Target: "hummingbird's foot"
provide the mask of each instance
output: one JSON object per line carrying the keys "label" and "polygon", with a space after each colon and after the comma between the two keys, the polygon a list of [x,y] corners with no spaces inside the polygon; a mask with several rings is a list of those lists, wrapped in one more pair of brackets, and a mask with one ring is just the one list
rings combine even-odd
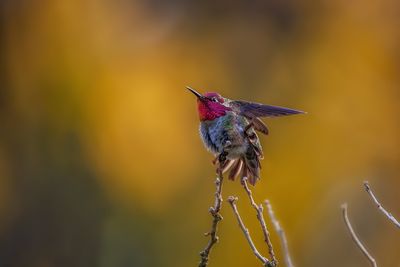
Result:
{"label": "hummingbird's foot", "polygon": [[212,160],[213,165],[216,165],[218,160],[218,163],[222,164],[226,161],[226,157],[228,154],[229,153],[225,150],[229,150],[230,149],[232,145],[230,141],[228,139],[224,144],[224,149],[222,153],[221,153],[216,157]]}
{"label": "hummingbird's foot", "polygon": [[226,140],[223,146],[223,151],[218,157],[219,162],[222,166],[224,164],[226,160],[226,156],[228,155],[228,151],[231,149],[232,145],[231,141],[227,140],[227,142]]}
{"label": "hummingbird's foot", "polygon": [[222,165],[223,165],[226,160],[226,156],[229,154],[225,151],[223,151],[218,157],[219,164]]}
{"label": "hummingbird's foot", "polygon": [[213,162],[216,166],[217,163],[217,168],[216,170],[217,174],[223,171],[226,166],[227,160],[226,156],[229,154],[225,151],[224,151],[218,155],[213,161]]}

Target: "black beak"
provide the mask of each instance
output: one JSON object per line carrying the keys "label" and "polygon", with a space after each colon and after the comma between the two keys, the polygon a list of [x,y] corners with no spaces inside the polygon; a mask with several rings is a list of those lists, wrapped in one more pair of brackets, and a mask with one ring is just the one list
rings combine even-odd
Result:
{"label": "black beak", "polygon": [[186,90],[187,89],[191,92],[196,96],[197,96],[197,98],[201,100],[204,99],[204,96],[199,93],[195,90],[188,86],[186,86]]}

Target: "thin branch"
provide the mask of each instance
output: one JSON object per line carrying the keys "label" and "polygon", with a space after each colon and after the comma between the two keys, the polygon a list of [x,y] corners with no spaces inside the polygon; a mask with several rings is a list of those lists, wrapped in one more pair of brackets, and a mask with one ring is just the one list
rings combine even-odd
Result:
{"label": "thin branch", "polygon": [[347,203],[343,203],[341,207],[344,220],[346,226],[354,242],[358,247],[364,255],[368,260],[373,267],[377,267],[377,265],[376,261],[367,250],[361,242],[355,233],[352,227],[348,217],[347,210]]}
{"label": "thin branch", "polygon": [[222,171],[218,169],[218,175],[215,182],[216,186],[215,199],[214,206],[210,207],[209,211],[213,219],[211,228],[210,232],[206,233],[205,232],[205,236],[210,236],[210,240],[204,250],[200,252],[201,260],[198,266],[201,267],[207,267],[209,259],[209,254],[214,244],[218,242],[217,229],[218,224],[223,218],[219,212],[220,212],[222,201],[222,190],[223,178]]}
{"label": "thin branch", "polygon": [[264,239],[268,247],[268,251],[271,258],[271,266],[275,266],[279,263],[278,262],[275,256],[272,243],[270,239],[270,236],[268,231],[266,225],[263,215],[263,208],[261,204],[257,205],[253,198],[252,193],[247,184],[247,178],[245,177],[244,176],[241,182],[250,200],[251,205],[253,206],[256,211],[257,215],[257,219],[259,220],[263,233],[264,237]]}
{"label": "thin branch", "polygon": [[289,252],[287,239],[284,231],[279,222],[276,218],[274,212],[270,203],[269,200],[265,200],[265,204],[268,211],[269,216],[274,227],[280,238],[282,246],[285,262],[287,267],[294,267],[293,263],[292,262],[291,257]]}
{"label": "thin branch", "polygon": [[400,228],[400,224],[394,216],[383,208],[383,207],[375,196],[371,189],[369,184],[368,181],[365,181],[364,184],[366,192],[368,193],[374,202],[377,206],[380,211],[398,228]]}
{"label": "thin branch", "polygon": [[266,258],[260,254],[251,238],[249,231],[245,226],[238,211],[236,204],[236,201],[239,199],[236,197],[230,196],[227,201],[228,201],[232,208],[239,225],[244,234],[246,239],[250,245],[251,249],[255,255],[263,264],[263,266],[267,266],[270,267],[275,266]]}

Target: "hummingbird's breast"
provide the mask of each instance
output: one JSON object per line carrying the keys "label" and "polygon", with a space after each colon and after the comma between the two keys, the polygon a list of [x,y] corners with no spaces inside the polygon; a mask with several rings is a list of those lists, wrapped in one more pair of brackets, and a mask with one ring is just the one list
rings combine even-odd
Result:
{"label": "hummingbird's breast", "polygon": [[[244,131],[246,127],[249,123],[245,117],[236,115],[232,112],[227,112],[225,116],[222,116],[211,121],[205,121],[201,122],[200,127],[200,134],[202,138],[204,144],[208,150],[215,154],[219,154],[225,149],[228,153],[227,157],[233,159],[241,157],[246,152],[249,145],[248,140],[245,138]],[[228,144],[229,146],[229,151],[226,150]]]}

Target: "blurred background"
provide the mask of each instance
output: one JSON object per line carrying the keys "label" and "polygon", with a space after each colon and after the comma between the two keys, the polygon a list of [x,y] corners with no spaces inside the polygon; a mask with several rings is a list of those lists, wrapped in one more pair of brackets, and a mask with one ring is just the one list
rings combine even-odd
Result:
{"label": "blurred background", "polygon": [[[194,96],[186,91],[185,86],[189,85],[201,91],[217,91],[230,98],[243,99],[306,110],[308,115],[266,120],[271,135],[261,137],[266,157],[263,162],[262,179],[252,191],[258,202],[269,198],[286,232],[295,266],[366,266],[367,262],[351,241],[342,221],[340,204],[348,201],[349,215],[358,234],[381,266],[400,266],[398,230],[378,212],[363,189],[362,180],[369,180],[377,196],[392,213],[400,218],[400,75],[400,4],[395,0],[372,1],[295,1],[289,0],[215,1],[51,0],[1,0],[0,54],[0,267],[97,266],[101,267],[150,266],[182,267],[197,266],[198,254],[209,240],[202,235],[209,230],[211,219],[207,211],[213,202],[215,176],[211,155],[204,149],[198,134],[198,118]],[[228,204],[224,202],[219,244],[212,250],[210,266],[261,266],[247,245]],[[239,183],[225,182],[224,197],[238,195],[238,207],[260,251],[267,254],[255,215]],[[280,260],[281,258],[277,234],[271,233]]]}

